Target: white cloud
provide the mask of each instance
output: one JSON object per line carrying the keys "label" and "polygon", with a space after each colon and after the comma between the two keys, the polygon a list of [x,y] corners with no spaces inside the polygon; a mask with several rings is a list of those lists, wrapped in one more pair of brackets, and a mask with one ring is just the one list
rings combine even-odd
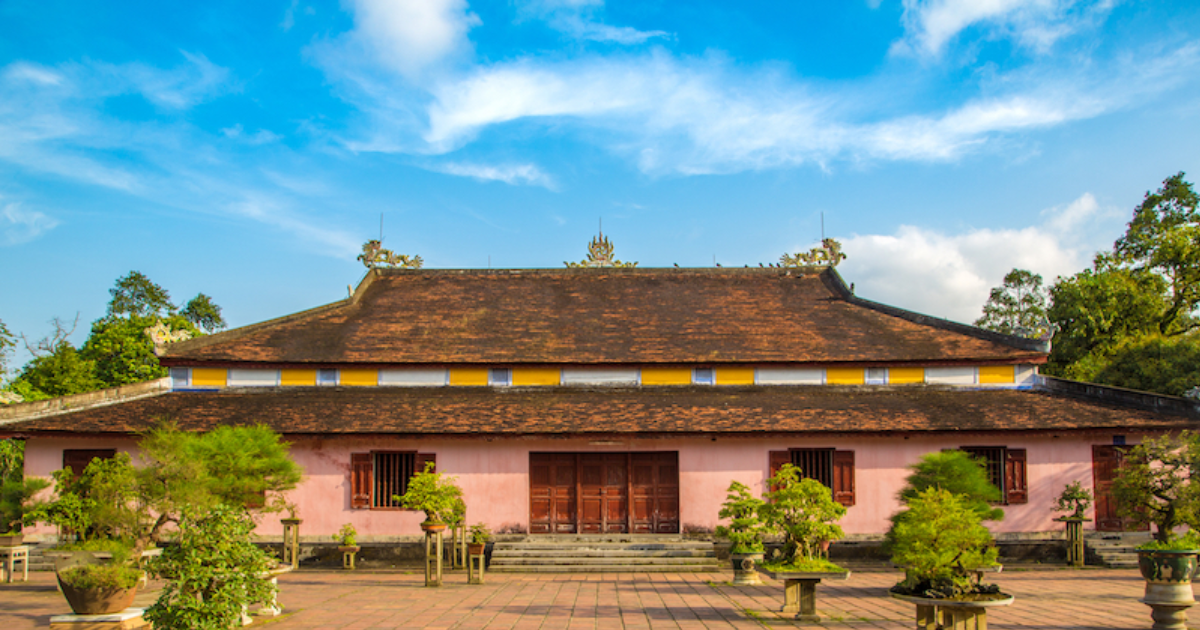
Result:
{"label": "white cloud", "polygon": [[893,44],[892,51],[897,54],[914,53],[925,55],[937,55],[963,31],[976,25],[990,27],[993,36],[1012,38],[1022,45],[1038,51],[1046,51],[1058,40],[1075,32],[1110,10],[1113,0],[903,0],[905,37]]}
{"label": "white cloud", "polygon": [[856,282],[856,294],[868,299],[969,324],[978,318],[992,288],[1001,284],[1005,274],[1013,268],[1026,269],[1042,275],[1048,285],[1058,277],[1071,275],[1087,267],[1096,251],[1110,247],[1120,228],[1119,213],[1099,206],[1092,194],[1086,192],[1073,202],[1043,210],[1044,225],[1019,229],[974,229],[955,234],[916,226],[903,226],[891,235],[854,235],[842,241],[847,258],[838,268],[848,282]]}
{"label": "white cloud", "polygon": [[9,81],[18,80],[29,81],[43,85],[56,86],[63,82],[63,76],[41,65],[19,61],[11,64],[5,68],[4,75]]}
{"label": "white cloud", "polygon": [[[142,94],[146,99],[162,108],[180,110],[190,108],[237,88],[231,81],[231,72],[226,68],[215,65],[203,55],[180,51],[187,63],[167,70],[136,63],[115,65],[96,62],[91,69],[96,73],[91,78],[105,81],[106,85],[98,86],[102,93],[118,93],[132,91]],[[85,71],[80,73],[85,76],[93,73]]]}
{"label": "white cloud", "polygon": [[426,166],[431,170],[447,174],[489,181],[497,181],[513,185],[533,185],[543,187],[554,190],[554,181],[537,166],[533,164],[520,164],[492,165],[449,162]]}
{"label": "white cloud", "polygon": [[466,0],[353,0],[357,34],[372,48],[382,64],[411,80],[419,79],[425,71],[449,58],[464,54],[472,48],[467,36],[469,30],[482,22],[475,14],[469,12]]}
{"label": "white cloud", "polygon": [[243,127],[240,123],[230,127],[219,130],[228,138],[241,141],[253,145],[259,145],[272,143],[281,140],[280,136],[266,129],[262,129],[252,134],[248,134],[244,131]]}
{"label": "white cloud", "polygon": [[60,225],[58,220],[37,211],[23,209],[19,203],[8,203],[0,211],[0,229],[3,233],[4,245],[10,246],[28,242],[37,238],[42,234]]}
{"label": "white cloud", "polygon": [[579,40],[615,43],[623,45],[637,45],[656,38],[669,38],[670,34],[662,30],[642,31],[631,27],[606,25],[597,16],[604,8],[604,0],[528,0],[519,4],[521,14],[545,21],[552,28]]}

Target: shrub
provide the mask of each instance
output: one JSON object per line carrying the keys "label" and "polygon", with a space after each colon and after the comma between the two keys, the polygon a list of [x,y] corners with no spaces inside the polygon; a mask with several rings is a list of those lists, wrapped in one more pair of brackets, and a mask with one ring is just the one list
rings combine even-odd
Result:
{"label": "shrub", "polygon": [[[394,498],[405,508],[421,510],[426,514],[426,522],[435,523],[449,523],[454,520],[457,507],[461,503],[462,491],[456,484],[456,477],[443,477],[441,473],[435,471],[435,463],[426,461],[425,469],[414,475],[409,481],[405,494]],[[463,511],[465,515],[465,504]]]}
{"label": "shrub", "polygon": [[243,507],[234,508],[221,505],[204,512],[185,511],[180,520],[177,544],[167,547],[161,556],[150,563],[153,572],[169,581],[155,603],[146,610],[144,617],[158,630],[225,630],[241,627],[242,611],[252,603],[273,600],[277,588],[262,577],[276,564],[268,554],[251,543],[254,521]]}
{"label": "shrub", "polygon": [[1200,470],[1200,434],[1184,431],[1178,434],[1146,439],[1129,451],[1112,485],[1112,490],[1123,516],[1138,524],[1155,524],[1154,537],[1161,544],[1168,543],[1177,527],[1187,524],[1196,530],[1200,516],[1200,486],[1192,472]]}
{"label": "shrub", "polygon": [[342,546],[351,547],[356,546],[357,540],[357,531],[351,523],[345,523],[341,528],[338,533],[332,536],[333,540],[339,541]]}
{"label": "shrub", "polygon": [[731,541],[732,545],[729,553],[738,554],[762,553],[764,551],[763,538],[765,527],[760,517],[764,502],[751,494],[748,487],[737,481],[732,481],[728,489],[726,500],[718,514],[719,518],[732,520],[729,526],[717,526],[716,534]]}
{"label": "shrub", "polygon": [[1083,518],[1086,511],[1091,505],[1093,498],[1091,492],[1084,488],[1078,480],[1065,486],[1062,492],[1056,499],[1054,511],[1071,513],[1065,518]]}
{"label": "shrub", "polygon": [[142,575],[141,571],[132,567],[115,564],[92,564],[73,567],[59,572],[58,577],[63,583],[78,589],[123,590],[134,588],[138,583]]}

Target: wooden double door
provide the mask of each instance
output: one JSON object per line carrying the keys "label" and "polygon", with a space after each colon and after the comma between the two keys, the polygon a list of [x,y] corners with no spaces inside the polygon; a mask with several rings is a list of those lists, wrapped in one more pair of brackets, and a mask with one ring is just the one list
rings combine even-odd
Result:
{"label": "wooden double door", "polygon": [[631,453],[530,453],[531,504],[530,533],[596,534],[603,533],[680,533],[678,452],[635,452]]}

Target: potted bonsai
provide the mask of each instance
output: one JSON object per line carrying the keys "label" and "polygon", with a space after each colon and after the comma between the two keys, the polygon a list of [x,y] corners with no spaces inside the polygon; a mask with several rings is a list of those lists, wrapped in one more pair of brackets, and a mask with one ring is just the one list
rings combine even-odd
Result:
{"label": "potted bonsai", "polygon": [[820,618],[816,611],[816,585],[823,579],[846,579],[850,572],[829,561],[827,555],[829,543],[844,537],[844,532],[836,522],[846,513],[846,508],[833,500],[831,490],[815,479],[800,479],[800,469],[785,463],[768,482],[771,490],[763,495],[767,501],[760,510],[767,530],[782,535],[782,553],[760,567],[760,572],[785,582],[785,602],[781,612],[795,614],[797,620],[805,622],[819,622]]}
{"label": "potted bonsai", "polygon": [[938,487],[928,487],[907,501],[907,508],[894,517],[891,534],[892,562],[905,570],[905,578],[890,589],[891,596],[917,604],[917,627],[985,627],[987,607],[1012,604],[1013,597],[1000,592],[998,586],[981,583],[982,569],[996,564],[997,552],[990,534],[968,498]]}
{"label": "potted bonsai", "polygon": [[486,545],[491,539],[492,535],[488,526],[484,523],[477,523],[469,526],[469,535],[468,550],[470,555],[483,555]]}
{"label": "potted bonsai", "polygon": [[426,519],[421,525],[422,530],[429,532],[439,532],[445,530],[449,522],[453,520],[456,507],[462,496],[462,490],[455,484],[456,478],[444,476],[435,470],[434,462],[427,462],[424,470],[414,475],[409,481],[406,492],[400,496],[394,497],[403,507],[423,511]]}
{"label": "potted bonsai", "polygon": [[1057,498],[1053,511],[1069,513],[1064,516],[1056,517],[1054,520],[1064,523],[1068,542],[1068,563],[1073,566],[1083,567],[1085,559],[1085,545],[1082,530],[1082,523],[1092,520],[1085,516],[1086,511],[1091,505],[1093,498],[1091,492],[1084,488],[1078,480],[1065,486],[1062,492]]}
{"label": "potted bonsai", "polygon": [[1143,602],[1151,606],[1155,627],[1182,627],[1186,622],[1186,609],[1195,603],[1190,580],[1196,569],[1200,539],[1192,532],[1181,536],[1177,530],[1187,523],[1194,531],[1198,524],[1200,504],[1200,483],[1193,472],[1200,469],[1200,434],[1184,431],[1178,434],[1146,439],[1129,451],[1113,482],[1112,491],[1123,516],[1140,525],[1154,524],[1154,540],[1138,547],[1139,567],[1146,584]]}
{"label": "potted bonsai", "polygon": [[731,482],[727,492],[727,497],[717,515],[722,519],[730,519],[730,524],[718,526],[716,530],[717,535],[731,541],[730,556],[734,572],[733,585],[762,585],[755,566],[762,561],[764,552],[763,536],[765,532],[765,526],[761,518],[764,501],[752,495],[748,487],[736,480]]}
{"label": "potted bonsai", "polygon": [[334,540],[339,542],[338,550],[343,553],[343,568],[355,569],[355,554],[361,549],[357,544],[357,531],[351,523],[344,523],[338,533],[332,536]]}

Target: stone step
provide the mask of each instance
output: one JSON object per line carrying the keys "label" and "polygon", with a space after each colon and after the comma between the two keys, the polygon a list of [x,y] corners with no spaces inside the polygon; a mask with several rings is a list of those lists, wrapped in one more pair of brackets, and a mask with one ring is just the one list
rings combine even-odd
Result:
{"label": "stone step", "polygon": [[579,565],[542,565],[513,567],[509,566],[495,566],[489,565],[487,571],[498,573],[574,573],[578,574],[587,573],[702,573],[719,572],[722,568],[717,565],[697,565],[679,566],[657,565],[615,565],[600,567],[589,565],[581,564]]}
{"label": "stone step", "polygon": [[498,542],[493,545],[489,570],[504,572],[704,572],[720,570],[712,543],[688,539],[675,535],[606,535],[530,536],[522,540]]}

